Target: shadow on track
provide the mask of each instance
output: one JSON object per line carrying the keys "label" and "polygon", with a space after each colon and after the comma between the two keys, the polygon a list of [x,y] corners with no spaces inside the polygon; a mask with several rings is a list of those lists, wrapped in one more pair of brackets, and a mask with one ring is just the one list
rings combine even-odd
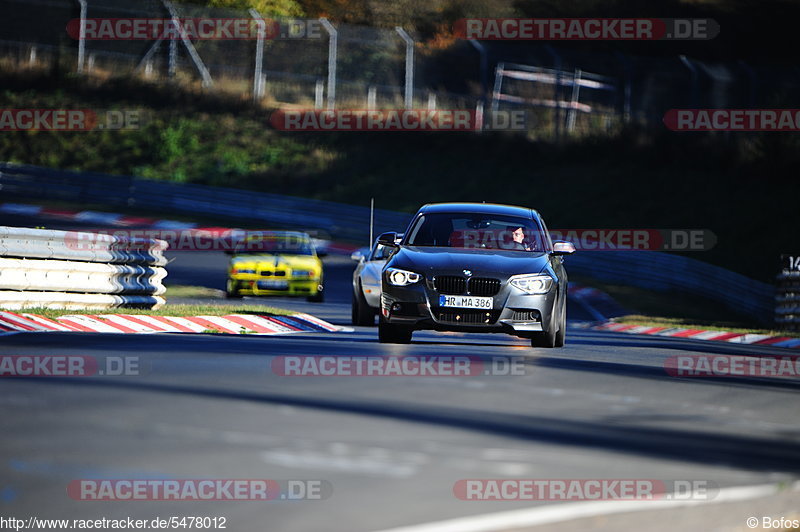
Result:
{"label": "shadow on track", "polygon": [[669,429],[635,428],[591,422],[573,421],[536,416],[525,416],[426,406],[423,411],[419,405],[398,403],[363,403],[350,400],[326,399],[294,396],[286,394],[272,394],[178,386],[170,384],[140,383],[112,381],[18,378],[43,384],[135,390],[144,392],[188,395],[209,398],[284,405],[350,414],[358,414],[481,432],[528,440],[578,447],[588,447],[661,458],[708,464],[714,464],[758,471],[780,471],[800,473],[800,445],[771,439],[746,437]]}
{"label": "shadow on track", "polygon": [[762,388],[768,388],[772,391],[786,390],[792,392],[800,392],[800,379],[789,377],[757,377],[741,376],[707,377],[691,376],[681,377],[669,375],[663,366],[646,365],[631,363],[624,363],[588,360],[582,360],[571,358],[540,357],[530,361],[531,365],[548,368],[571,371],[579,371],[602,374],[659,380],[672,379],[683,384],[712,384],[717,385],[724,384],[731,387]]}

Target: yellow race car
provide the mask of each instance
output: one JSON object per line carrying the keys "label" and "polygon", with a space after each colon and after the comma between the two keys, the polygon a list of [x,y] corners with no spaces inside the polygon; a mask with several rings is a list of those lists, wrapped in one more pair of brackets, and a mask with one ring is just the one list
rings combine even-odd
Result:
{"label": "yellow race car", "polygon": [[237,245],[230,262],[226,290],[227,298],[240,298],[244,296],[283,296],[304,297],[313,302],[320,302],[324,301],[323,272],[322,263],[308,234],[300,232],[284,231],[266,231],[250,234]]}

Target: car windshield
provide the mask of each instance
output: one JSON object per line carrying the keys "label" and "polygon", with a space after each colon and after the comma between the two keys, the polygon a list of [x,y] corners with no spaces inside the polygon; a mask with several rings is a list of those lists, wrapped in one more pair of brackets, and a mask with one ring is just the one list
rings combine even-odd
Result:
{"label": "car windshield", "polygon": [[236,255],[278,254],[287,255],[303,255],[310,256],[314,254],[314,248],[309,238],[301,235],[289,235],[260,234],[248,236],[236,249]]}
{"label": "car windshield", "polygon": [[535,220],[523,217],[487,214],[463,213],[431,213],[421,215],[415,222],[409,234],[406,244],[412,246],[448,247],[470,249],[491,249],[511,251],[541,251],[545,249],[542,230]]}

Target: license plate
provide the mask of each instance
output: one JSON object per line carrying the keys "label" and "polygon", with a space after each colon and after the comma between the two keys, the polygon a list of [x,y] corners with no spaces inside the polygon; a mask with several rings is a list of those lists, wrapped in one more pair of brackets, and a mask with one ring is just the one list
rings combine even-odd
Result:
{"label": "license plate", "polygon": [[462,296],[447,295],[439,295],[439,306],[444,307],[470,308],[477,309],[493,309],[493,297]]}
{"label": "license plate", "polygon": [[257,285],[259,289],[274,290],[284,290],[288,289],[288,281],[282,281],[268,280],[266,281],[258,281]]}

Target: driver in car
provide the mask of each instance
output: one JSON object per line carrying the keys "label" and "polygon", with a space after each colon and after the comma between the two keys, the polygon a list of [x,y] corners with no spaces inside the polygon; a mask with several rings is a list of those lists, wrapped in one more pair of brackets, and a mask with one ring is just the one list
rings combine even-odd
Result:
{"label": "driver in car", "polygon": [[512,241],[510,249],[515,250],[532,251],[530,244],[526,240],[526,236],[523,227],[509,227],[508,230],[511,231],[512,237]]}

